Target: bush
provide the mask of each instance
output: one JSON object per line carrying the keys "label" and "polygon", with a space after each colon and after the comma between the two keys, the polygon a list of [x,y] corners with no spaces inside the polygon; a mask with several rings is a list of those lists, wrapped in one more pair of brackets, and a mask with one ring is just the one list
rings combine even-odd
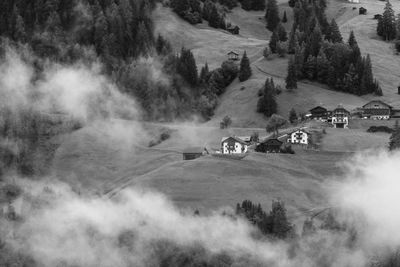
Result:
{"label": "bush", "polygon": [[220,128],[222,129],[229,128],[232,123],[232,121],[230,117],[229,116],[225,116],[221,122],[220,123]]}
{"label": "bush", "polygon": [[393,133],[394,130],[392,128],[385,126],[372,126],[366,131],[372,133],[380,132],[389,133],[389,134]]}

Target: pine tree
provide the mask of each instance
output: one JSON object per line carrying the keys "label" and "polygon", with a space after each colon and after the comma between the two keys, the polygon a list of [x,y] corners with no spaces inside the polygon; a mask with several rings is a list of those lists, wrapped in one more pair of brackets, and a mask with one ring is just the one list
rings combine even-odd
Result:
{"label": "pine tree", "polygon": [[284,42],[286,42],[288,38],[287,39],[287,34],[285,29],[284,27],[280,22],[277,27],[279,41]]}
{"label": "pine tree", "polygon": [[355,64],[359,61],[361,57],[361,53],[353,31],[351,31],[349,37],[348,43],[352,49],[352,55],[350,61],[351,62],[354,64]]}
{"label": "pine tree", "polygon": [[221,18],[216,5],[213,5],[210,16],[208,20],[208,22],[209,26],[215,28],[219,28],[221,24]]}
{"label": "pine tree", "polygon": [[378,30],[377,28],[378,35],[382,36],[383,40],[387,41],[389,40],[393,40],[396,36],[396,25],[394,12],[392,8],[392,6],[389,0],[387,0],[382,17],[382,18],[378,23]]}
{"label": "pine tree", "polygon": [[396,120],[392,135],[391,135],[389,143],[389,150],[391,151],[396,150],[400,148],[400,128],[398,120]]}
{"label": "pine tree", "polygon": [[252,72],[249,59],[247,56],[247,55],[246,51],[245,51],[242,58],[240,63],[240,67],[238,77],[241,83],[242,82],[247,80],[251,77],[252,73]]}
{"label": "pine tree", "polygon": [[279,37],[278,30],[276,29],[274,30],[269,42],[269,46],[271,51],[271,53],[276,53],[277,51],[277,44],[279,41]]}
{"label": "pine tree", "polygon": [[199,76],[200,83],[204,83],[203,84],[207,83],[208,80],[210,75],[208,64],[209,63],[205,63],[205,66],[203,66],[200,73],[200,78]]}
{"label": "pine tree", "polygon": [[248,10],[247,11],[252,9],[252,0],[242,0],[241,2],[241,6],[244,10]]}
{"label": "pine tree", "polygon": [[294,23],[291,30],[291,31],[289,35],[288,52],[290,54],[294,54],[295,52],[296,47],[298,43],[298,41],[296,31],[296,27]]}
{"label": "pine tree", "polygon": [[259,113],[263,113],[265,116],[269,117],[276,113],[277,111],[277,103],[275,99],[275,94],[276,96],[273,80],[271,79],[266,79],[266,81],[264,87],[263,94],[260,98],[257,105],[257,110]]}
{"label": "pine tree", "polygon": [[290,57],[289,61],[288,66],[287,76],[285,82],[286,80],[286,87],[288,90],[297,89],[297,76],[295,63],[293,57]]}
{"label": "pine tree", "polygon": [[296,69],[297,75],[296,74],[297,79],[299,79],[303,78],[303,71],[305,62],[304,57],[304,46],[300,46],[297,44],[295,52],[294,62],[295,62]]}
{"label": "pine tree", "polygon": [[317,57],[316,67],[317,69],[317,80],[322,83],[326,83],[327,81],[328,74],[330,65],[329,66],[329,62],[323,50],[321,49]]}
{"label": "pine tree", "polygon": [[198,75],[196,63],[195,59],[192,52],[188,49],[182,48],[181,50],[181,54],[179,60],[179,62],[177,68],[178,73],[182,75],[182,76],[190,85],[195,86],[197,85],[198,81]]}
{"label": "pine tree", "polygon": [[252,3],[252,10],[260,11],[265,9],[266,5],[265,4],[265,0],[253,0]]}
{"label": "pine tree", "polygon": [[276,0],[268,0],[267,4],[265,17],[267,21],[267,29],[271,31],[271,32],[274,31],[280,21],[279,15],[279,11],[278,6]]}
{"label": "pine tree", "polygon": [[286,23],[287,22],[287,18],[286,11],[284,11],[283,18],[282,19],[282,23]]}
{"label": "pine tree", "polygon": [[309,50],[310,48],[309,52],[310,54],[316,57],[318,54],[321,46],[322,40],[322,34],[320,29],[318,25],[316,25],[312,31],[309,43],[310,43]]}
{"label": "pine tree", "polygon": [[297,114],[294,108],[292,108],[289,113],[289,120],[291,124],[292,122],[292,124],[296,122],[297,122],[298,119]]}
{"label": "pine tree", "polygon": [[363,85],[361,93],[372,93],[375,91],[374,79],[373,78],[372,67],[371,60],[369,54],[368,54],[364,62],[362,78],[362,80],[361,82]]}
{"label": "pine tree", "polygon": [[335,20],[333,18],[330,24],[326,36],[325,34],[325,39],[326,39],[334,43],[341,43],[343,42],[343,38],[342,37],[338,26]]}
{"label": "pine tree", "polygon": [[272,219],[272,235],[278,238],[283,239],[289,237],[292,231],[293,226],[290,224],[286,214],[286,209],[283,202],[279,201],[273,201],[272,206],[272,210],[270,211],[270,215]]}
{"label": "pine tree", "polygon": [[304,65],[304,72],[308,79],[312,80],[315,78],[316,70],[317,72],[316,65],[316,59],[314,56],[310,55],[307,59]]}

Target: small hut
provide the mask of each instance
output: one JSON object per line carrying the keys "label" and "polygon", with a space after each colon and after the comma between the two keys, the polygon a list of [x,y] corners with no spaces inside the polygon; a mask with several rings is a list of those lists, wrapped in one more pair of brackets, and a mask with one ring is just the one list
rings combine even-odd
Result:
{"label": "small hut", "polygon": [[366,15],[367,13],[367,9],[363,7],[360,7],[359,10],[359,15]]}
{"label": "small hut", "polygon": [[228,31],[233,34],[236,35],[238,35],[240,30],[241,29],[237,26],[230,26],[227,28],[227,32]]}
{"label": "small hut", "polygon": [[206,154],[207,154],[207,149],[203,147],[189,147],[184,150],[183,151],[183,160],[193,160],[198,158]]}
{"label": "small hut", "polygon": [[234,61],[239,60],[239,53],[238,53],[234,51],[231,51],[227,54],[229,59],[230,60]]}

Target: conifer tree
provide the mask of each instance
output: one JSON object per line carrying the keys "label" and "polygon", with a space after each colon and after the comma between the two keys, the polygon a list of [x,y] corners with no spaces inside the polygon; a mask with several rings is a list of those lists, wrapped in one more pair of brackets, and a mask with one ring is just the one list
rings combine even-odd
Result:
{"label": "conifer tree", "polygon": [[317,72],[316,65],[316,59],[314,56],[310,55],[307,59],[304,65],[304,72],[308,79],[312,80],[315,78],[316,70]]}
{"label": "conifer tree", "polygon": [[285,82],[286,80],[286,87],[288,90],[297,89],[297,76],[295,63],[293,57],[290,57],[289,61],[288,66],[287,76]]}
{"label": "conifer tree", "polygon": [[361,89],[365,89],[365,92],[363,91],[360,93],[373,93],[375,90],[374,81],[373,77],[371,60],[369,54],[368,54],[364,62],[362,77],[362,81],[364,88]]}
{"label": "conifer tree", "polygon": [[294,123],[297,122],[298,119],[297,114],[294,108],[292,108],[289,113],[289,119],[290,123]]}
{"label": "conifer tree", "polygon": [[277,27],[279,41],[284,42],[286,42],[288,38],[287,39],[287,34],[285,29],[284,27],[280,22]]}
{"label": "conifer tree", "polygon": [[241,6],[244,10],[248,10],[247,11],[252,9],[252,2],[254,1],[250,0],[242,0],[241,2]]}
{"label": "conifer tree", "polygon": [[354,64],[355,64],[359,61],[361,57],[361,53],[357,42],[353,31],[351,31],[349,37],[348,43],[352,49],[352,53],[350,61]]}
{"label": "conifer tree", "polygon": [[287,22],[287,18],[286,11],[284,11],[283,18],[282,19],[282,23],[286,23]]}
{"label": "conifer tree", "polygon": [[267,21],[267,29],[271,31],[271,32],[274,31],[280,21],[279,14],[278,6],[276,0],[268,0],[267,4],[265,17]]}
{"label": "conifer tree", "polygon": [[266,5],[265,4],[265,0],[252,0],[252,7],[251,5],[252,10],[260,11],[265,9]]}
{"label": "conifer tree", "polygon": [[276,29],[274,30],[269,42],[269,46],[271,51],[271,53],[276,53],[277,51],[277,44],[279,41],[279,37],[278,30]]}
{"label": "conifer tree", "polygon": [[242,58],[240,63],[240,67],[238,77],[241,83],[242,82],[247,80],[251,77],[252,73],[252,72],[249,59],[247,56],[247,55],[246,51],[245,51]]}
{"label": "conifer tree", "polygon": [[389,150],[391,151],[396,150],[400,148],[400,128],[398,120],[396,120],[394,127],[393,132],[390,138],[389,145]]}
{"label": "conifer tree", "polygon": [[330,24],[326,35],[325,38],[326,39],[334,43],[341,43],[343,42],[343,38],[342,37],[338,26],[335,20],[333,18]]}
{"label": "conifer tree", "polygon": [[382,17],[378,22],[378,25],[377,32],[379,36],[382,36],[383,40],[387,41],[392,40],[396,37],[396,25],[394,12],[391,4],[389,0],[387,0]]}
{"label": "conifer tree", "polygon": [[200,83],[204,84],[207,83],[208,79],[209,79],[210,73],[207,61],[204,66],[202,68],[200,74],[200,78],[199,76]]}
{"label": "conifer tree", "polygon": [[295,52],[296,47],[298,43],[298,41],[296,31],[296,27],[294,23],[291,30],[291,31],[289,35],[288,52],[290,54],[294,54]]}
{"label": "conifer tree", "polygon": [[316,67],[317,69],[317,80],[322,83],[326,83],[327,81],[328,74],[330,65],[329,66],[329,62],[323,50],[321,49],[317,57]]}
{"label": "conifer tree", "polygon": [[221,24],[221,18],[216,5],[213,5],[210,16],[208,20],[208,22],[209,26],[215,28],[219,28]]}
{"label": "conifer tree", "polygon": [[311,55],[316,57],[318,54],[321,46],[322,38],[322,34],[319,26],[317,25],[316,25],[313,30],[310,37],[309,44],[309,52]]}
{"label": "conifer tree", "polygon": [[299,46],[299,44],[297,44],[295,52],[294,62],[296,67],[297,75],[296,74],[297,79],[299,79],[303,78],[303,70],[305,61],[304,56],[304,46]]}
{"label": "conifer tree", "polygon": [[257,110],[259,113],[263,113],[265,116],[269,117],[276,113],[277,111],[277,103],[275,97],[276,93],[275,92],[274,84],[272,79],[266,79],[266,81],[264,87],[263,94],[260,98],[257,105]]}

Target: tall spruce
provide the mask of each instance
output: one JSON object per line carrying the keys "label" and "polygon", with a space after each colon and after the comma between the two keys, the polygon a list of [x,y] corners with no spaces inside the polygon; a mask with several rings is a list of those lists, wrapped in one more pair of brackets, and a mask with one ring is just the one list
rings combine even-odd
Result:
{"label": "tall spruce", "polygon": [[240,63],[240,67],[238,77],[241,82],[248,80],[251,77],[252,73],[251,67],[250,65],[250,61],[247,55],[246,50],[243,55]]}
{"label": "tall spruce", "polygon": [[400,128],[398,120],[396,120],[394,127],[393,132],[391,135],[389,143],[389,150],[391,151],[396,150],[400,148]]}
{"label": "tall spruce", "polygon": [[268,0],[266,8],[266,12],[265,16],[267,23],[267,29],[271,31],[274,31],[280,21],[279,15],[279,11],[278,7],[277,2],[276,0]]}
{"label": "tall spruce", "polygon": [[286,87],[288,90],[297,89],[297,73],[295,64],[293,56],[292,58],[291,56],[289,60],[288,67],[287,76],[285,82],[286,80]]}
{"label": "tall spruce", "polygon": [[287,35],[287,33],[284,27],[280,22],[277,27],[278,34],[279,40],[279,41],[284,42],[286,42],[288,40]]}
{"label": "tall spruce", "polygon": [[334,43],[342,43],[343,41],[343,39],[338,26],[335,20],[333,18],[328,28],[327,33],[324,38]]}
{"label": "tall spruce", "polygon": [[284,11],[282,19],[282,23],[286,23],[287,21],[287,16],[286,11]]}
{"label": "tall spruce", "polygon": [[277,51],[277,45],[279,41],[279,38],[278,29],[276,29],[274,30],[269,42],[269,46],[271,51],[271,53],[276,53]]}
{"label": "tall spruce", "polygon": [[276,89],[272,78],[270,79],[267,78],[264,87],[263,94],[260,98],[257,105],[257,110],[259,113],[263,113],[265,116],[270,117],[277,112],[277,103],[275,98],[276,94]]}
{"label": "tall spruce", "polygon": [[379,19],[377,29],[377,34],[383,38],[383,40],[387,41],[392,40],[396,37],[396,26],[395,15],[391,4],[389,0],[387,0],[382,17]]}

